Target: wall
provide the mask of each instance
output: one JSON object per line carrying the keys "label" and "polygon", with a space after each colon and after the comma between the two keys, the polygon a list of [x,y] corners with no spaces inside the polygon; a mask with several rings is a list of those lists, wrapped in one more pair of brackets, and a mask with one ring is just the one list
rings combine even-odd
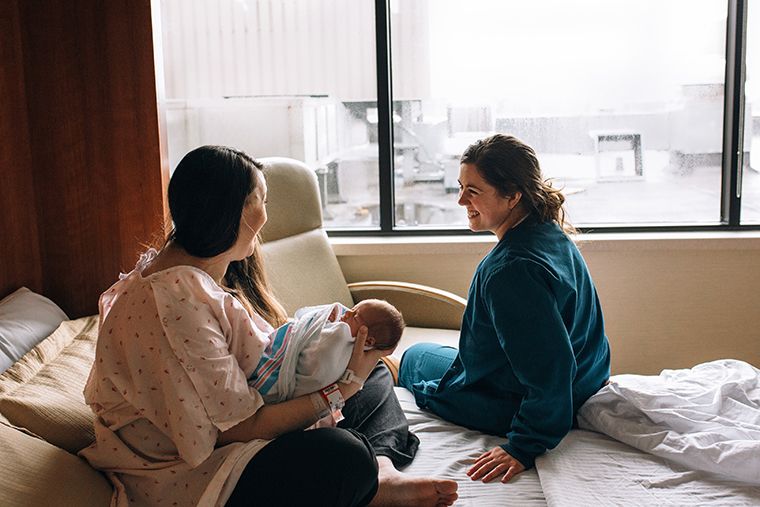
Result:
{"label": "wall", "polygon": [[36,291],[42,290],[42,275],[33,188],[32,163],[26,108],[26,96],[18,2],[14,0],[0,1],[0,177],[0,298],[22,285]]}
{"label": "wall", "polygon": [[[597,286],[604,311],[607,331],[611,342],[613,372],[652,374],[666,368],[681,368],[718,358],[739,358],[760,367],[760,327],[757,320],[760,308],[760,236],[717,234],[711,235],[611,236],[581,241],[580,246]],[[479,237],[474,244],[446,239],[435,245],[401,241],[358,245],[343,239],[332,239],[348,282],[379,279],[402,280],[436,286],[466,297],[470,278],[480,258],[493,244],[490,238]]]}
{"label": "wall", "polygon": [[163,185],[169,171],[162,167],[159,134],[150,1],[112,1],[78,0],[70,1],[29,0],[2,2],[0,28],[2,101],[0,107],[0,139],[3,180],[0,207],[3,243],[0,296],[21,285],[28,285],[53,299],[72,317],[96,313],[98,295],[118,278],[119,271],[133,266],[141,241],[147,241],[160,231],[164,216]]}

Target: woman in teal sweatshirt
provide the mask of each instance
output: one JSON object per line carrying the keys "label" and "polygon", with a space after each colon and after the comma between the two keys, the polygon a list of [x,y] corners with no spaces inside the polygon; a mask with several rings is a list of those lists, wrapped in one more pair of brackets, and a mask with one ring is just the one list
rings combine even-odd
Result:
{"label": "woman in teal sweatshirt", "polygon": [[398,383],[413,392],[418,405],[460,425],[506,437],[506,443],[483,453],[467,473],[472,479],[487,482],[500,477],[503,483],[534,464],[535,457],[556,446],[573,426],[577,409],[609,379],[610,356],[600,303],[590,275],[581,254],[566,233],[562,193],[543,180],[535,150],[512,136],[497,134],[472,144],[462,155],[459,180],[460,188],[458,203],[466,208],[471,231],[491,231],[499,241],[479,264],[471,284],[461,330],[459,349],[426,343],[410,347],[402,358]]}

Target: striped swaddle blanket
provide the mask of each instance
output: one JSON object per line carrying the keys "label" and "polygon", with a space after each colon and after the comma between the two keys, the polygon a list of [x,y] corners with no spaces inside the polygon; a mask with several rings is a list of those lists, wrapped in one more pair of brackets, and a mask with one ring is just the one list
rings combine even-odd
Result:
{"label": "striped swaddle blanket", "polygon": [[[249,379],[249,384],[260,392],[267,403],[276,403],[318,390],[336,381],[344,372],[351,355],[354,339],[347,324],[339,322],[339,318],[348,309],[338,303],[334,304],[302,308],[297,311],[294,319],[274,330],[270,335],[270,343],[264,352],[257,368]],[[337,304],[339,308],[335,323],[327,319]]]}

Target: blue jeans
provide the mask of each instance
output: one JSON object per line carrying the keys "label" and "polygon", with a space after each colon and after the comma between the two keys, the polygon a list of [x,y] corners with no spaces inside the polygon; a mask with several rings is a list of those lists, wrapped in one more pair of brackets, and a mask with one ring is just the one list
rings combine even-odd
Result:
{"label": "blue jeans", "polygon": [[450,371],[458,352],[457,348],[430,343],[421,343],[410,347],[403,355],[399,370],[399,385],[406,388],[414,394],[417,405],[434,413],[443,418],[456,424],[491,434],[504,435],[509,432],[514,415],[519,409],[521,398],[503,393],[496,393],[489,389],[486,382],[472,384],[459,388],[453,388],[447,383],[448,377],[458,372]]}
{"label": "blue jeans", "polygon": [[399,369],[398,384],[414,393],[435,393],[441,380],[452,364],[458,353],[457,348],[431,343],[422,343],[411,346],[403,355]]}

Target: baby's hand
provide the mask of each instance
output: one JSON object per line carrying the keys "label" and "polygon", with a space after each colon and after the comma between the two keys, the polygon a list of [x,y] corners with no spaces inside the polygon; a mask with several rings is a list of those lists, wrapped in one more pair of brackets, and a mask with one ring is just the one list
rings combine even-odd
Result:
{"label": "baby's hand", "polygon": [[328,317],[328,321],[331,322],[335,322],[338,316],[340,310],[339,306],[335,305],[332,310],[329,316]]}

